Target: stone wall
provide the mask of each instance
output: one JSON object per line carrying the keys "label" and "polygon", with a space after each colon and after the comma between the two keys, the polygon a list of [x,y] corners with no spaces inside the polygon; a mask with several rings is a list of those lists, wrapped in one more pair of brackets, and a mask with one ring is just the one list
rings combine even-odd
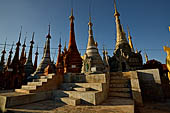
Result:
{"label": "stone wall", "polygon": [[52,79],[49,79],[47,83],[45,83],[40,87],[36,87],[38,88],[34,91],[31,92],[41,92],[54,90],[58,89],[61,84],[63,81],[63,71],[57,70],[56,74],[54,75]]}
{"label": "stone wall", "polygon": [[162,101],[164,98],[164,96],[161,85],[161,81],[159,71],[158,69],[149,69],[145,70],[137,70],[137,72],[139,80],[142,93],[142,96],[145,101],[152,100],[158,101]]}

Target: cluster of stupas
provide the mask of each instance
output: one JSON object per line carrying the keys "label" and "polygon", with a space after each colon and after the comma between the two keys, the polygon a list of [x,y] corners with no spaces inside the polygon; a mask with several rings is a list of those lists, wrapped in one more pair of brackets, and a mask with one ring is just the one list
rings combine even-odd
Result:
{"label": "cluster of stupas", "polygon": [[46,37],[46,43],[45,43],[43,56],[39,65],[37,67],[38,51],[38,46],[35,55],[34,65],[32,59],[32,55],[34,40],[34,32],[30,44],[29,53],[26,58],[25,46],[26,47],[25,43],[26,39],[25,39],[23,44],[20,58],[19,57],[19,50],[21,43],[20,44],[21,36],[21,30],[20,32],[19,39],[16,45],[16,50],[14,56],[12,60],[12,51],[13,45],[9,53],[9,55],[6,65],[4,61],[6,52],[4,46],[4,50],[2,52],[0,67],[0,80],[4,82],[0,87],[6,89],[10,89],[17,88],[24,84],[32,78],[37,78],[42,75],[51,73],[55,73],[55,72],[58,67],[63,69],[64,73],[88,73],[86,74],[95,73],[103,73],[111,71],[111,72],[122,71],[127,71],[132,70],[141,69],[143,64],[142,59],[140,52],[135,52],[133,46],[130,34],[128,31],[128,35],[129,43],[127,40],[126,35],[120,22],[119,18],[120,14],[118,12],[115,3],[115,14],[114,14],[116,21],[117,39],[113,56],[109,58],[106,50],[103,50],[103,60],[101,57],[98,50],[97,43],[93,38],[93,34],[91,16],[89,17],[89,21],[88,25],[90,30],[88,31],[89,35],[87,47],[85,54],[81,57],[76,44],[76,40],[74,30],[74,22],[73,9],[71,12],[71,16],[69,17],[70,21],[70,37],[69,41],[68,48],[64,47],[64,51],[61,53],[61,38],[58,47],[58,54],[56,64],[51,61],[50,54],[50,41],[51,37],[50,32],[50,24],[48,34]]}
{"label": "cluster of stupas", "polygon": [[0,87],[3,89],[10,89],[19,88],[21,85],[26,83],[27,81],[27,77],[34,72],[37,67],[38,51],[38,47],[35,55],[35,61],[33,65],[32,60],[32,52],[34,41],[34,34],[33,32],[32,40],[30,42],[31,45],[30,46],[28,57],[26,57],[26,53],[25,49],[26,45],[25,46],[26,39],[25,37],[24,44],[21,46],[23,47],[21,53],[20,57],[19,55],[20,53],[19,49],[20,51],[21,42],[20,44],[21,36],[22,26],[21,29],[19,36],[19,39],[17,43],[16,44],[16,50],[13,59],[12,58],[13,49],[14,43],[12,46],[9,52],[9,54],[6,64],[5,62],[6,44],[6,42],[4,48],[2,52],[1,60],[0,65]]}
{"label": "cluster of stupas", "polygon": [[[168,75],[170,63],[168,69],[166,66],[155,60],[149,60],[147,54],[145,54],[146,64],[143,63],[141,52],[135,51],[133,46],[132,39],[129,28],[128,29],[128,39],[119,18],[120,15],[117,9],[115,1],[114,2],[114,6],[115,10],[114,14],[116,26],[116,41],[115,48],[113,52],[113,56],[108,56],[108,53],[103,46],[103,58],[100,56],[97,42],[94,38],[93,33],[91,16],[89,16],[88,28],[88,41],[86,50],[83,56],[81,56],[76,44],[76,38],[74,30],[74,21],[73,8],[71,11],[71,16],[69,16],[70,24],[70,33],[68,47],[66,49],[66,42],[62,51],[61,38],[59,39],[57,58],[56,63],[51,60],[50,51],[50,42],[52,38],[50,32],[50,24],[49,26],[42,58],[39,65],[37,64],[38,56],[38,46],[36,50],[34,64],[32,59],[34,39],[34,31],[33,33],[29,48],[29,52],[27,56],[25,51],[26,45],[25,46],[26,38],[22,47],[21,56],[20,56],[21,36],[21,30],[19,35],[19,39],[16,45],[16,49],[13,59],[12,56],[14,43],[9,51],[9,55],[6,63],[5,64],[6,42],[2,54],[0,64],[0,90],[4,90],[0,94],[0,98],[2,105],[0,107],[0,111],[5,111],[5,108],[22,105],[45,100],[52,99],[56,102],[62,102],[69,105],[74,105],[74,106],[82,104],[95,105],[101,104],[101,106],[108,106],[104,101],[108,101],[113,106],[118,106],[128,112],[126,113],[134,113],[134,106],[143,106],[143,101],[150,100],[165,100],[166,98],[170,98],[170,89]],[[168,55],[167,62],[170,62],[170,48],[164,48]],[[16,89],[11,92],[5,89]],[[128,110],[127,107],[127,102],[128,104]]]}

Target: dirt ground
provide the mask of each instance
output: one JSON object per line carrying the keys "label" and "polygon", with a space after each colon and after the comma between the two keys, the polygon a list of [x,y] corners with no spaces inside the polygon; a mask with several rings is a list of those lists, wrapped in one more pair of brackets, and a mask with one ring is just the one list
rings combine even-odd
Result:
{"label": "dirt ground", "polygon": [[164,102],[150,102],[144,103],[144,106],[142,107],[135,107],[135,113],[170,113],[170,100],[168,100]]}
{"label": "dirt ground", "polygon": [[[73,106],[65,105],[62,103],[57,103],[57,105],[54,101],[50,100],[45,100],[47,101],[42,101],[37,103],[33,103],[28,105],[17,106],[13,108],[8,109],[8,112],[6,113],[131,113],[130,110],[131,108],[128,106],[124,106],[122,109],[121,106],[119,106],[114,107],[101,105],[95,106]],[[168,100],[168,101],[160,103],[158,101],[157,103],[153,102],[152,103],[150,102],[144,103],[146,104],[142,107],[135,107],[135,113],[170,113],[170,100]]]}

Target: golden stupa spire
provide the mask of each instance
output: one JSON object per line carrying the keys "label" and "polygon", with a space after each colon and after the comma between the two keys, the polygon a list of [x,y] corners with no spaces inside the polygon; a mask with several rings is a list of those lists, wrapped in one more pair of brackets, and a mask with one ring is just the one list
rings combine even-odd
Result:
{"label": "golden stupa spire", "polygon": [[138,53],[137,47],[135,53]]}
{"label": "golden stupa spire", "polygon": [[120,15],[117,10],[116,3],[116,1],[114,0],[114,5],[115,11],[114,16],[120,16]]}
{"label": "golden stupa spire", "polygon": [[148,56],[146,52],[145,53],[145,59],[147,63],[148,61]]}
{"label": "golden stupa spire", "polygon": [[127,25],[128,34],[129,44],[131,48],[131,51],[134,52],[134,49],[132,41],[132,36],[131,38],[129,27]]}

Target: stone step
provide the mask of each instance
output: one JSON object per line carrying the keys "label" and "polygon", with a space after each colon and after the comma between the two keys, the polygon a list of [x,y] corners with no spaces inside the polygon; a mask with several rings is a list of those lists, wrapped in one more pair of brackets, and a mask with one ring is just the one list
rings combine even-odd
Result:
{"label": "stone step", "polygon": [[48,79],[48,77],[44,75],[45,76],[40,76],[39,80],[40,79]]}
{"label": "stone step", "polygon": [[84,88],[91,88],[91,90],[103,91],[102,90],[104,89],[102,89],[104,85],[107,85],[104,83],[63,83],[62,85],[61,83],[60,89],[68,91],[75,90],[72,88],[79,88],[77,87]]}
{"label": "stone step", "polygon": [[129,81],[129,78],[122,76],[110,76],[110,80],[115,80],[124,79],[128,79]]}
{"label": "stone step", "polygon": [[27,94],[31,93],[30,92],[30,90],[22,89],[15,89],[15,92]]}
{"label": "stone step", "polygon": [[75,105],[80,105],[81,102],[80,99],[75,98],[71,97],[63,97],[62,99],[61,97],[61,101],[68,105],[77,106]]}
{"label": "stone step", "polygon": [[109,87],[112,88],[126,88],[130,87],[129,84],[110,84]]}
{"label": "stone step", "polygon": [[109,91],[112,92],[117,92],[115,91],[120,92],[129,92],[130,90],[130,88],[109,88]]}
{"label": "stone step", "polygon": [[26,85],[22,85],[22,88],[20,89],[31,90],[36,90],[36,86],[31,85],[33,86]]}
{"label": "stone step", "polygon": [[130,98],[131,97],[130,93],[120,92],[109,92],[109,97],[119,97]]}
{"label": "stone step", "polygon": [[28,82],[27,85],[32,86],[32,85],[35,86],[42,86],[42,82]]}
{"label": "stone step", "polygon": [[129,80],[127,79],[120,79],[116,80],[110,80],[110,83],[119,84],[124,84],[129,83]]}
{"label": "stone step", "polygon": [[34,79],[33,82],[47,82],[47,79]]}
{"label": "stone step", "polygon": [[83,88],[79,87],[81,88],[72,88],[76,91],[90,91],[92,89],[90,88]]}
{"label": "stone step", "polygon": [[53,75],[54,74],[49,74],[45,76],[40,76],[40,79],[52,79]]}

